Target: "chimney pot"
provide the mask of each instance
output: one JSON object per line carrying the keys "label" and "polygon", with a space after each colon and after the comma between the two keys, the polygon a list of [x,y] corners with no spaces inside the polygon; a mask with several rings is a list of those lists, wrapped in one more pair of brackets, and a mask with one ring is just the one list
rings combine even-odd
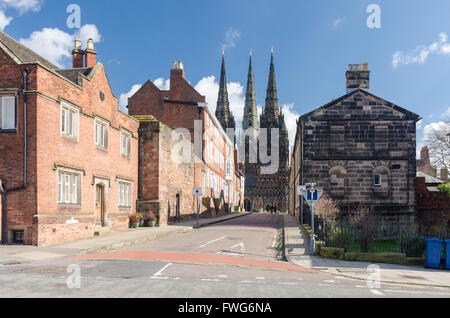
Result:
{"label": "chimney pot", "polygon": [[73,63],[72,67],[75,68],[83,68],[84,64],[84,56],[85,52],[81,49],[81,40],[77,39],[75,41],[74,48],[72,52],[73,59]]}
{"label": "chimney pot", "polygon": [[87,47],[85,51],[85,67],[90,68],[95,66],[97,62],[96,60],[97,52],[94,48],[94,42],[92,38],[89,38],[87,42]]}
{"label": "chimney pot", "polygon": [[183,70],[184,68],[182,61],[179,61],[178,68],[178,69]]}
{"label": "chimney pot", "polygon": [[87,49],[90,50],[94,50],[94,42],[92,38],[89,38],[87,42]]}
{"label": "chimney pot", "polygon": [[369,90],[370,88],[370,72],[368,69],[368,63],[360,63],[356,64],[350,64],[349,69],[346,74],[346,83],[347,93],[351,92],[358,89],[362,89]]}

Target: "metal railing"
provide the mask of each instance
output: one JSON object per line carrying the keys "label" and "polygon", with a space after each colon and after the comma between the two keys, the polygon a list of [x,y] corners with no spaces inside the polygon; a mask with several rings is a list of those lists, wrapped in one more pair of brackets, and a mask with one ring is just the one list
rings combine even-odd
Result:
{"label": "metal railing", "polygon": [[317,239],[324,242],[326,247],[331,247],[342,248],[347,252],[388,253],[405,253],[407,257],[424,257],[426,252],[426,238],[450,239],[450,232],[438,232],[426,233],[415,231],[408,227],[386,226],[377,226],[364,233],[364,229],[358,228],[352,225],[324,222],[322,219],[315,222],[316,229],[323,227],[322,231],[316,231]]}

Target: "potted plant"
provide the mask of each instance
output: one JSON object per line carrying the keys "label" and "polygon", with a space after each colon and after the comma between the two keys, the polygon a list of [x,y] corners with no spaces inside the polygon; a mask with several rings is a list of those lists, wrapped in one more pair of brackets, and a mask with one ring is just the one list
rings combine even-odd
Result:
{"label": "potted plant", "polygon": [[140,214],[136,213],[130,215],[130,221],[132,228],[139,228],[142,217]]}
{"label": "potted plant", "polygon": [[150,217],[148,220],[148,226],[151,227],[155,227],[156,225],[156,218],[154,217]]}

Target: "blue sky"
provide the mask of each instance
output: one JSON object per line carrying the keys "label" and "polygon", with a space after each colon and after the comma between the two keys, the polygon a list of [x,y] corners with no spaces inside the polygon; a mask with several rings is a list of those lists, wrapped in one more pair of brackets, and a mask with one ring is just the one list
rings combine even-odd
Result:
{"label": "blue sky", "polygon": [[[271,47],[274,46],[279,99],[287,114],[290,132],[294,132],[296,117],[345,94],[345,72],[349,63],[368,62],[371,72],[371,92],[418,114],[424,118],[418,127],[418,141],[432,124],[438,127],[447,112],[450,118],[450,43],[446,36],[450,34],[450,0],[423,1],[415,0],[364,1],[348,0],[333,1],[267,0],[191,0],[141,1],[97,0],[93,1],[37,0],[0,0],[0,29],[62,66],[68,66],[74,33],[80,38],[94,37],[99,59],[105,64],[113,90],[123,100],[147,80],[156,80],[161,87],[165,86],[173,60],[183,60],[188,80],[203,93],[214,109],[222,48],[226,47],[227,74],[233,110],[238,121],[242,116],[247,74],[249,49],[253,51],[257,104],[264,106]],[[66,8],[73,2],[81,7],[81,30],[68,29]],[[378,4],[381,9],[381,29],[369,29],[365,22],[370,15],[365,9],[371,4]],[[393,63],[397,51],[397,62]]]}

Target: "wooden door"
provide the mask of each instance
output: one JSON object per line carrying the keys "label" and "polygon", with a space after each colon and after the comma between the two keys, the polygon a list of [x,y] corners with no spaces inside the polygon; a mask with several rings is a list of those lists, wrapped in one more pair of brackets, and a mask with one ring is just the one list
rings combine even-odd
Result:
{"label": "wooden door", "polygon": [[97,185],[96,188],[96,195],[95,210],[95,214],[96,224],[99,225],[104,225],[104,187],[101,185]]}

